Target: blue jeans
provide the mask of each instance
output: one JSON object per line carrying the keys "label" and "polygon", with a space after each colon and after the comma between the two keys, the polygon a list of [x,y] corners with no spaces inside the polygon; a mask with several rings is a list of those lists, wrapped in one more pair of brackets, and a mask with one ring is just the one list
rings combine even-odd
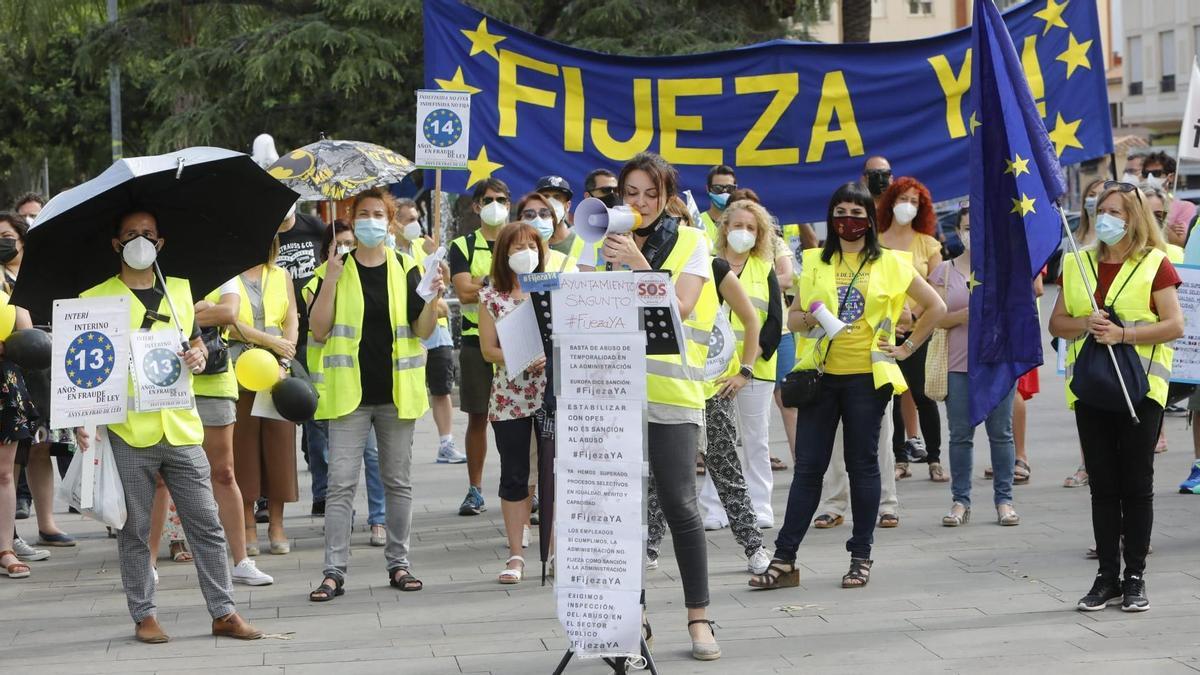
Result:
{"label": "blue jeans", "polygon": [[[949,452],[953,500],[969,507],[973,466],[973,441],[976,427],[970,424],[969,403],[970,392],[969,375],[964,372],[949,372],[946,405],[949,429]],[[994,505],[1012,504],[1012,491],[1015,463],[1015,448],[1012,429],[1012,407],[1013,389],[1007,394],[987,416],[984,423],[990,445],[993,474]]]}
{"label": "blue jeans", "polygon": [[368,505],[368,525],[385,525],[385,503],[384,486],[381,476],[378,443],[374,426],[372,426],[368,435],[363,455],[365,480],[366,484]]}
{"label": "blue jeans", "polygon": [[825,375],[821,378],[819,392],[814,402],[798,410],[794,477],[789,493],[785,519],[776,540],[775,559],[794,563],[797,550],[817,510],[821,495],[823,478],[830,463],[836,431],[840,422],[843,430],[845,464],[849,477],[853,531],[846,547],[854,558],[869,559],[881,496],[878,444],[882,417],[892,393],[891,385],[876,390],[872,375]]}
{"label": "blue jeans", "polygon": [[786,375],[792,371],[795,365],[795,341],[793,333],[787,332],[782,335],[776,352],[777,356],[777,368],[776,377],[777,387]]}
{"label": "blue jeans", "polygon": [[328,481],[328,421],[311,420],[303,424],[303,437],[311,480],[312,493],[314,502],[324,501],[326,497]]}

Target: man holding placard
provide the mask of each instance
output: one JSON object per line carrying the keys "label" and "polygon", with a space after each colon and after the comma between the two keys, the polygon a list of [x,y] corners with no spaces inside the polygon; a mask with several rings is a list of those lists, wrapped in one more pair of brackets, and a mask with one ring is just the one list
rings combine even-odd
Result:
{"label": "man holding placard", "polygon": [[[165,277],[156,285],[155,261],[165,242],[159,237],[155,216],[145,212],[133,212],[120,219],[111,245],[123,258],[119,274],[81,294],[81,298],[128,297],[130,308],[130,327],[136,337],[129,381],[129,408],[125,421],[108,425],[114,460],[124,488],[128,516],[118,540],[122,581],[138,641],[163,644],[169,639],[157,621],[153,579],[147,537],[157,475],[163,478],[176,504],[188,539],[194,551],[198,581],[213,619],[212,634],[240,639],[258,639],[263,634],[235,612],[224,537],[211,487],[209,465],[201,445],[205,437],[192,394],[191,375],[202,371],[207,357],[194,320],[194,303],[187,280]],[[80,446],[86,449],[91,441],[83,430],[78,433]],[[186,345],[178,327],[186,327],[189,333]]]}

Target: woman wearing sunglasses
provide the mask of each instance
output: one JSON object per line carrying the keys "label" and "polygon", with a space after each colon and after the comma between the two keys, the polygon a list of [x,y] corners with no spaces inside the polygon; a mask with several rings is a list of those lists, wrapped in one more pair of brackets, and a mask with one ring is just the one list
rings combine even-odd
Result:
{"label": "woman wearing sunglasses", "polygon": [[578,272],[577,264],[571,257],[549,247],[549,241],[558,227],[560,222],[556,212],[550,202],[551,198],[536,192],[524,196],[517,204],[513,214],[512,222],[523,222],[534,228],[540,239],[547,247],[544,262],[545,272]]}
{"label": "woman wearing sunglasses", "polygon": [[[1074,409],[1091,491],[1093,526],[1100,568],[1091,589],[1076,605],[1083,611],[1101,610],[1118,599],[1124,611],[1144,611],[1150,608],[1143,576],[1153,520],[1153,455],[1167,394],[1173,351],[1169,343],[1183,334],[1184,323],[1177,293],[1180,277],[1166,256],[1164,239],[1142,193],[1132,184],[1109,181],[1098,199],[1096,224],[1097,248],[1066,256],[1060,283],[1062,289],[1049,323],[1052,335],[1071,341],[1067,356],[1067,405]],[[1072,389],[1073,380],[1084,372],[1074,367],[1087,338],[1090,349],[1132,344],[1148,382],[1148,391],[1142,396],[1133,393],[1137,422],[1126,412],[1122,401],[1099,401],[1086,394],[1080,401]],[[1121,579],[1122,539],[1125,568]]]}

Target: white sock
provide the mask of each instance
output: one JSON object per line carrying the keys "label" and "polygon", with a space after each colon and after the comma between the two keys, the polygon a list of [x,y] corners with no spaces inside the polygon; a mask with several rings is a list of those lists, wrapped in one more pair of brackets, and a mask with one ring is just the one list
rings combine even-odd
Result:
{"label": "white sock", "polygon": [[451,434],[445,434],[447,435],[442,435],[439,440],[444,443],[447,442],[452,442],[453,440],[453,435]]}

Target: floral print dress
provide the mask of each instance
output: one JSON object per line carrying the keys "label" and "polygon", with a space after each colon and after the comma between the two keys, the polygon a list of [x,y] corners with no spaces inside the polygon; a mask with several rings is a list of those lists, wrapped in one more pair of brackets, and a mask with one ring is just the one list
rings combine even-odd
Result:
{"label": "floral print dress", "polygon": [[[546,384],[545,370],[534,375],[524,372],[518,375],[510,381],[508,373],[504,365],[498,363],[494,368],[494,374],[489,405],[489,421],[503,421],[531,417],[542,407],[543,395]],[[479,295],[480,303],[497,322],[522,303],[524,299],[515,299],[508,293],[499,292],[490,286],[480,290]]]}

